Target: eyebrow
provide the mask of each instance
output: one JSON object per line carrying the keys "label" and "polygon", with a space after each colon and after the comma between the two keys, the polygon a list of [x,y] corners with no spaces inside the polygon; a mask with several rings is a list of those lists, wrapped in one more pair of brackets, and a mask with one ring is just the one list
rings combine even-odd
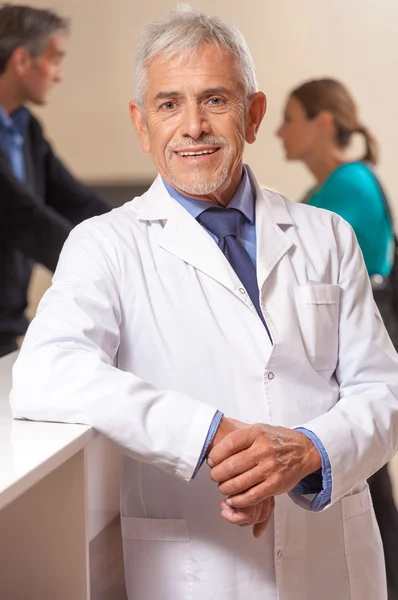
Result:
{"label": "eyebrow", "polygon": [[155,100],[162,99],[166,99],[172,97],[180,97],[181,95],[182,94],[176,91],[161,91],[156,95]]}
{"label": "eyebrow", "polygon": [[[183,96],[182,92],[174,91],[161,91],[156,95],[155,100],[158,100],[172,98],[178,98]],[[210,95],[215,94],[228,93],[229,90],[227,88],[220,86],[221,87],[208,88],[202,91],[200,95]]]}
{"label": "eyebrow", "polygon": [[203,92],[203,95],[208,95],[217,94],[228,93],[229,91],[228,89],[222,86],[218,87],[205,89]]}

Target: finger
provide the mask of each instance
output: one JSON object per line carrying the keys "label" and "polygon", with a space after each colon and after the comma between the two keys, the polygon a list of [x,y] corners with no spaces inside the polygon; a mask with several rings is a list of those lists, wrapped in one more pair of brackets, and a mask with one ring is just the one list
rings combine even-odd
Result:
{"label": "finger", "polygon": [[216,445],[210,452],[207,460],[210,467],[215,466],[231,456],[249,447],[253,441],[253,435],[251,432],[252,427],[247,427],[245,428],[241,428],[234,431],[225,436],[223,440]]}
{"label": "finger", "polygon": [[269,515],[264,521],[260,523],[256,523],[253,527],[253,534],[255,538],[259,538],[264,532],[267,528],[270,522],[273,512],[272,510]]}
{"label": "finger", "polygon": [[219,465],[212,468],[210,474],[213,481],[220,483],[234,478],[252,469],[257,466],[259,457],[255,456],[253,453],[246,449],[237,453],[221,462]]}
{"label": "finger", "polygon": [[[223,513],[223,512],[227,515],[229,515],[232,520],[233,518],[233,514],[237,512],[237,509],[227,504],[227,503],[225,500],[221,502],[221,513]],[[241,509],[244,510],[246,509]]]}
{"label": "finger", "polygon": [[222,516],[228,521],[233,524],[241,526],[248,525],[253,525],[267,521],[267,523],[273,511],[274,505],[274,497],[268,499],[262,503],[253,507],[246,508],[238,510],[234,509],[223,503]]}
{"label": "finger", "polygon": [[251,516],[245,513],[242,513],[229,507],[229,510],[221,510],[221,516],[226,520],[231,523],[235,525],[251,525],[256,521]]}
{"label": "finger", "polygon": [[[264,465],[256,465],[255,467],[237,476],[220,483],[218,487],[220,493],[226,496],[232,496],[240,494],[261,483],[267,479],[266,470]],[[217,469],[221,467],[221,464]]]}
{"label": "finger", "polygon": [[224,501],[221,504],[221,513],[224,518],[230,522],[237,525],[252,525],[260,520],[264,519],[263,513],[266,517],[270,509],[270,507],[262,505],[258,505],[254,507],[245,508],[238,510],[230,506]]}
{"label": "finger", "polygon": [[258,522],[254,525],[253,530],[253,535],[257,538],[261,536],[266,529],[270,521],[273,514],[275,505],[275,500],[273,496],[266,501],[262,505],[263,508],[261,516],[258,520]]}
{"label": "finger", "polygon": [[275,487],[271,481],[267,480],[247,490],[243,493],[230,497],[226,500],[227,504],[236,508],[241,508],[254,506],[271,497],[272,496],[276,495]]}

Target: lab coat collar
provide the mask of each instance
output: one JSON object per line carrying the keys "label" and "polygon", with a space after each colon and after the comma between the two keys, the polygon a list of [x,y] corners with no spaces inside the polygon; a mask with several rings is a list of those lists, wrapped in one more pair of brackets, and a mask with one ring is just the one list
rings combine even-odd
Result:
{"label": "lab coat collar", "polygon": [[[157,240],[160,246],[216,280],[239,295],[240,282],[236,274],[212,238],[192,216],[174,199],[169,194],[159,175],[147,193],[134,201],[139,220],[165,222]],[[293,244],[284,231],[287,227],[294,225],[284,199],[276,193],[272,193],[260,187],[252,171],[248,167],[248,172],[256,192],[257,271],[258,282],[260,290],[274,268]]]}

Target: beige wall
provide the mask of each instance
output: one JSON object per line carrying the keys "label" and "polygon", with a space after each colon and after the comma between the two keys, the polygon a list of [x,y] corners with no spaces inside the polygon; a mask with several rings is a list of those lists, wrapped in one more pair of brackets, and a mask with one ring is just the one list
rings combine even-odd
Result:
{"label": "beige wall", "polygon": [[[329,75],[338,77],[348,84],[360,102],[362,118],[375,132],[382,143],[382,161],[380,171],[390,192],[398,206],[398,184],[395,148],[398,131],[398,37],[396,31],[398,20],[398,3],[393,0],[249,0],[244,1],[198,0],[196,4],[212,13],[216,13],[237,25],[247,38],[256,62],[260,87],[268,94],[269,110],[257,143],[247,151],[247,158],[262,182],[285,193],[295,200],[311,180],[301,165],[286,165],[279,144],[273,134],[279,120],[286,92],[299,81],[314,76]],[[59,151],[79,176],[92,180],[141,180],[152,176],[154,172],[150,160],[141,153],[129,121],[127,107],[132,94],[133,78],[133,59],[138,33],[145,22],[160,15],[176,3],[169,0],[33,0],[29,4],[53,8],[74,19],[69,53],[65,65],[65,81],[54,93],[49,106],[40,112]]]}

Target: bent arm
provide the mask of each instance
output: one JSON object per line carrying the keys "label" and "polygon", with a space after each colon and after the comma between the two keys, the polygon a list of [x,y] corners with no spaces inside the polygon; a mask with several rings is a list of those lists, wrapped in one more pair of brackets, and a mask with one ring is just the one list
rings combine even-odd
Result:
{"label": "bent arm", "polygon": [[155,465],[176,476],[188,481],[192,477],[216,409],[178,392],[157,389],[149,382],[117,368],[117,354],[120,338],[122,315],[118,287],[117,261],[109,241],[97,231],[92,235],[93,227],[86,224],[76,228],[66,243],[50,289],[43,297],[36,316],[29,329],[13,371],[13,387],[11,395],[11,405],[14,418],[89,424],[121,446],[132,458]]}
{"label": "bent arm", "polygon": [[19,182],[7,168],[0,164],[0,181],[1,185],[0,204],[0,237],[10,248],[22,251],[26,256],[54,271],[63,245],[72,227],[71,223],[65,218],[57,213],[50,207],[43,205],[41,200],[37,199],[24,183]]}
{"label": "bent arm", "polygon": [[75,178],[56,155],[47,140],[42,139],[45,145],[46,159],[46,202],[50,206],[74,225],[76,225],[89,218],[95,216],[108,212],[111,208],[106,201],[98,194],[92,191]]}

